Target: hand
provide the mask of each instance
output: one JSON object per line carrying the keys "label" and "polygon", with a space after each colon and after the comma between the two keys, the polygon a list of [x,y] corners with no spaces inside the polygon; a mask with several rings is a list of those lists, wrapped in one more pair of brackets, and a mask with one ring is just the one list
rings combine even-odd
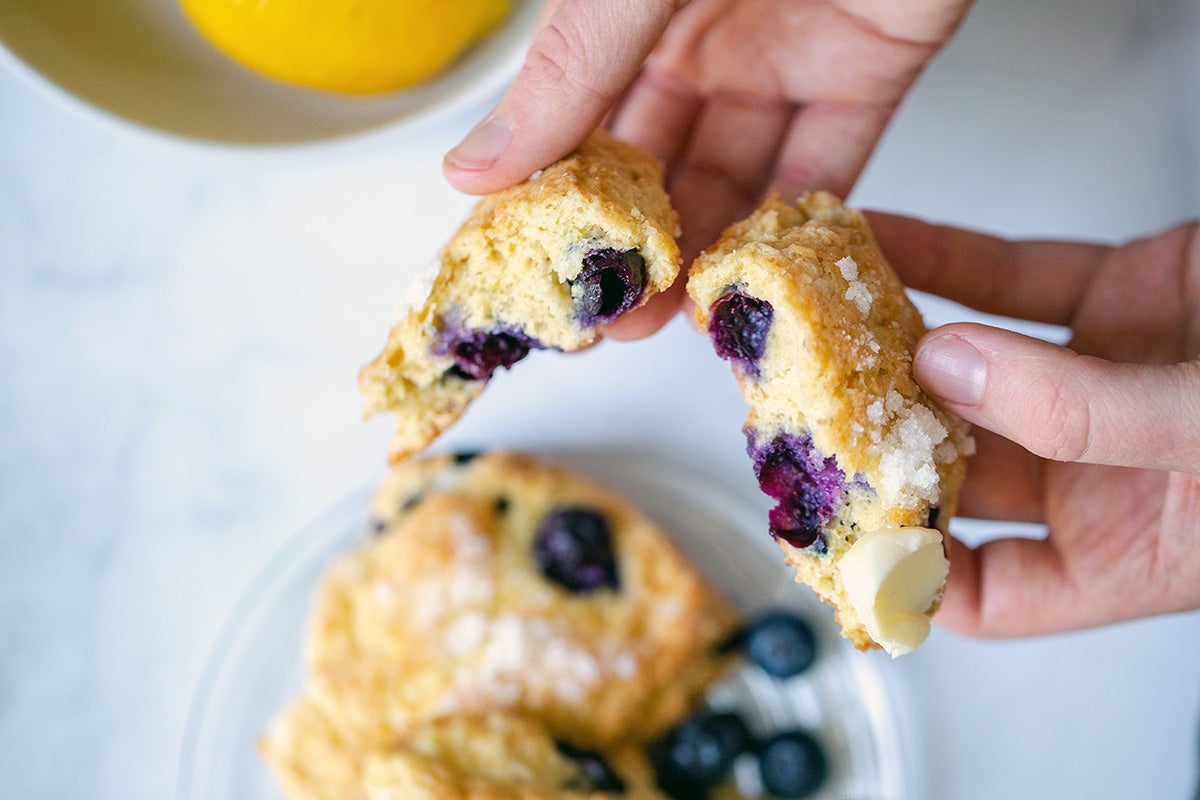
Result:
{"label": "hand", "polygon": [[[574,149],[605,117],[617,136],[646,147],[667,165],[669,191],[682,220],[681,246],[685,264],[755,206],[768,187],[791,199],[806,189],[825,188],[845,197],[908,86],[958,25],[970,0],[683,0],[562,0],[550,3],[547,22],[534,41],[522,71],[497,107],[446,157],[445,172],[453,186],[473,194],[496,191],[516,183]],[[683,296],[683,278],[671,290],[607,329],[616,338],[633,338],[654,332],[676,312]]]}
{"label": "hand", "polygon": [[981,636],[1015,636],[1080,628],[1156,614],[1200,608],[1200,294],[1200,224],[1194,222],[1118,248],[1078,244],[1008,241],[887,215],[870,216],[884,251],[907,284],[983,311],[1072,327],[1069,349],[979,324],[951,324],[929,332],[918,347],[914,367],[919,382],[948,408],[975,424],[978,451],[970,463],[960,510],[965,516],[1043,522],[1050,528],[1047,540],[1000,539],[971,550],[955,540],[950,551],[951,576],[938,620],[953,630]]}

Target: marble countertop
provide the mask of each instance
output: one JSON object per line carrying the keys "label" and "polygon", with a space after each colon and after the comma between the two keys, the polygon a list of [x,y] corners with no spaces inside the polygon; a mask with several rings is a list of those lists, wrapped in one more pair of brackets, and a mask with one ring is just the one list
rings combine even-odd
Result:
{"label": "marble countertop", "polygon": [[[11,72],[0,72],[0,765],[5,797],[155,800],[172,796],[188,706],[211,644],[237,600],[293,532],[333,502],[381,475],[390,419],[362,423],[355,370],[376,353],[406,284],[452,232],[471,202],[441,181],[440,157],[484,110],[391,128],[359,139],[280,151],[217,149],[100,123]],[[855,193],[854,202],[1015,235],[1124,240],[1200,214],[1200,9],[1190,1],[983,1],[904,106]],[[904,693],[930,798],[1185,798],[1195,790],[1200,744],[1200,612],[1030,640],[975,642],[938,629],[916,654],[886,664]],[[609,343],[574,358],[542,354],[498,381],[442,445],[654,450],[736,486],[751,486],[738,426],[744,409],[723,364],[678,320],[661,334],[636,344]],[[963,309],[926,301],[931,324],[965,317]]]}

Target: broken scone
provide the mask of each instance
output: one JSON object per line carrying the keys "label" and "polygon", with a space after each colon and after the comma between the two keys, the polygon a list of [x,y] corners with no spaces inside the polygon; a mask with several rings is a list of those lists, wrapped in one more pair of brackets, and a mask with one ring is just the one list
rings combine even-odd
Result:
{"label": "broken scone", "polygon": [[662,169],[651,155],[598,130],[577,151],[516,186],[484,198],[438,257],[435,273],[413,288],[409,307],[391,331],[382,354],[360,372],[360,384],[367,401],[367,415],[395,411],[399,424],[389,452],[395,462],[420,450],[457,419],[499,368],[509,368],[534,349],[579,350],[598,339],[598,329],[670,286],[678,274],[680,257],[675,239],[678,220],[663,187]]}
{"label": "broken scone", "polygon": [[750,410],[744,429],[759,486],[778,503],[770,513],[770,530],[801,580],[836,608],[843,634],[861,648],[881,646],[894,656],[911,651],[928,635],[929,619],[941,599],[948,568],[943,542],[973,444],[965,422],[937,407],[912,378],[912,355],[926,327],[884,258],[863,216],[826,193],[813,193],[792,206],[773,196],[748,218],[730,227],[693,265],[688,285],[699,327],[708,334],[718,355],[730,361]]}

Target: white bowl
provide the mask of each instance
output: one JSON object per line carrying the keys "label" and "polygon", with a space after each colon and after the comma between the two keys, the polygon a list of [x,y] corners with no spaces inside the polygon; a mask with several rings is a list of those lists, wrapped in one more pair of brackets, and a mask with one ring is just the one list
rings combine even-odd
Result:
{"label": "white bowl", "polygon": [[7,61],[19,70],[38,76],[81,105],[144,127],[187,138],[245,145],[293,144],[346,136],[439,110],[463,108],[499,91],[518,71],[542,6],[541,0],[514,0],[509,19],[439,76],[410,90],[367,98],[335,95],[291,86],[262,77],[225,57],[198,34],[176,0],[0,0],[0,63]]}

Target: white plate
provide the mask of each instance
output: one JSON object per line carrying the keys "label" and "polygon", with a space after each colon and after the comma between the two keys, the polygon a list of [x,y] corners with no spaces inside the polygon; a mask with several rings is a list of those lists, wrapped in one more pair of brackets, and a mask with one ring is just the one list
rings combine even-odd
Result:
{"label": "white plate", "polygon": [[511,14],[501,27],[476,45],[442,75],[409,90],[368,98],[342,96],[294,87],[264,78],[224,57],[195,31],[176,0],[105,0],[91,3],[78,0],[0,0],[0,59],[76,109],[93,111],[104,117],[191,139],[243,145],[295,144],[348,136],[433,112],[463,109],[499,92],[519,70],[540,12],[541,0],[514,0]]}
{"label": "white plate", "polygon": [[[831,766],[830,779],[813,800],[896,800],[921,796],[917,755],[896,711],[896,687],[878,670],[879,660],[859,653],[838,635],[829,610],[806,589],[796,585],[766,533],[766,500],[738,496],[722,486],[642,456],[610,451],[570,453],[554,456],[626,495],[665,527],[699,567],[744,612],[782,604],[796,610],[814,626],[820,651],[816,664],[805,674],[784,682],[773,679],[747,664],[709,690],[709,704],[721,709],[737,707],[757,735],[792,726],[807,728],[824,744]],[[339,503],[288,541],[238,605],[216,641],[195,694],[184,738],[177,793],[178,800],[273,800],[282,797],[271,774],[255,753],[255,741],[269,719],[299,691],[302,679],[302,634],[319,576],[332,557],[368,538],[367,502],[371,489],[364,488]],[[740,789],[753,791],[754,771],[738,769]]]}

